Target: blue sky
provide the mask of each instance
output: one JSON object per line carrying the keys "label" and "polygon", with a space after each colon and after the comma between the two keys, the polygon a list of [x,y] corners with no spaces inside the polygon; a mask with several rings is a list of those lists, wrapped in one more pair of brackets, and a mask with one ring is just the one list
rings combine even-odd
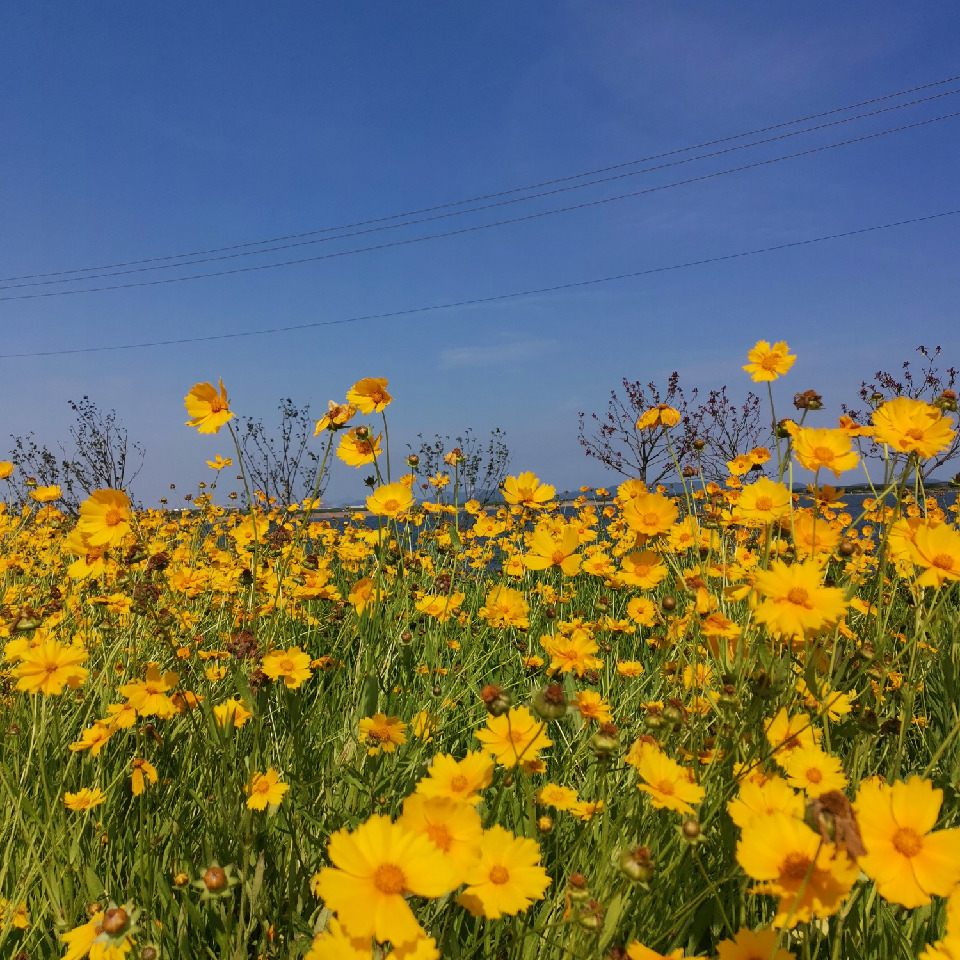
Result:
{"label": "blue sky", "polygon": [[[599,2],[459,3],[74,3],[53,1],[0,8],[0,276],[13,277],[218,247],[360,221],[574,174],[742,132],[960,74],[960,8],[942,3]],[[800,359],[776,392],[785,416],[793,393],[812,386],[828,401],[825,424],[878,367],[897,368],[919,344],[942,345],[946,362],[960,366],[957,308],[960,216],[736,261],[481,306],[266,336],[148,349],[0,361],[0,437],[32,431],[51,445],[68,434],[71,400],[84,394],[119,413],[149,454],[136,490],[146,502],[209,478],[204,459],[230,452],[228,436],[202,437],[185,427],[182,398],[193,382],[224,378],[235,410],[272,419],[281,396],[322,409],[364,375],[390,379],[391,442],[399,452],[414,435],[505,428],[516,470],[531,469],[560,489],[617,480],[585,457],[577,441],[577,412],[602,410],[621,378],[662,380],[676,368],[686,384],[746,391],[745,354],[757,339],[786,339]],[[0,302],[4,354],[210,335],[385,312],[669,265],[955,209],[960,117],[838,149],[560,215],[395,248],[231,276],[97,293]],[[730,155],[452,220],[208,265],[214,269],[281,261],[478,224],[655,186],[959,111],[959,95]],[[328,493],[335,503],[361,499],[363,473],[338,464]],[[0,291],[0,296],[83,287],[74,284]],[[124,283],[178,274],[160,271],[113,278]]]}

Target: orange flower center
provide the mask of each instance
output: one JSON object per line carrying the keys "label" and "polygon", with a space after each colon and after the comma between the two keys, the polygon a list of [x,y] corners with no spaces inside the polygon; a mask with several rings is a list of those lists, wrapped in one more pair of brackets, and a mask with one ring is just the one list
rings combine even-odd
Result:
{"label": "orange flower center", "polygon": [[822,782],[823,778],[823,773],[817,768],[813,767],[806,770],[806,779],[813,784],[818,784]]}
{"label": "orange flower center", "polygon": [[393,498],[386,500],[383,504],[383,509],[387,512],[397,512],[400,508],[400,504],[398,500]]}
{"label": "orange flower center", "polygon": [[650,511],[648,511],[641,516],[641,520],[644,525],[655,527],[659,521],[659,517],[657,513]]}
{"label": "orange flower center", "polygon": [[261,777],[253,784],[252,789],[253,793],[264,794],[269,793],[271,787],[270,783],[265,777]]}
{"label": "orange flower center", "polygon": [[468,779],[462,774],[457,774],[451,779],[450,784],[451,790],[458,793],[466,791],[469,785]]}
{"label": "orange flower center", "polygon": [[226,405],[218,398],[214,398],[210,403],[211,413],[218,413],[226,409]]}
{"label": "orange flower center", "polygon": [[281,674],[290,674],[295,673],[296,667],[292,659],[288,658],[282,658],[279,662],[278,666]]}
{"label": "orange flower center", "polygon": [[560,549],[558,549],[553,552],[551,559],[553,564],[558,565],[562,564],[566,558],[566,554]]}
{"label": "orange flower center", "polygon": [[812,863],[810,858],[800,853],[791,853],[785,859],[781,865],[780,870],[781,877],[786,880],[797,882],[803,881],[810,870]]}
{"label": "orange flower center", "polygon": [[801,587],[794,587],[789,590],[786,598],[789,603],[808,608],[812,606],[810,600],[807,590]]}
{"label": "orange flower center", "polygon": [[915,441],[923,440],[923,431],[918,428],[914,427],[907,430],[906,432],[906,436]]}
{"label": "orange flower center", "polygon": [[105,523],[109,526],[115,526],[123,522],[124,518],[122,513],[117,508],[109,508],[104,517]]}
{"label": "orange flower center", "polygon": [[428,824],[426,831],[428,837],[437,847],[445,852],[449,852],[453,839],[447,827],[441,824]]}
{"label": "orange flower center", "polygon": [[902,855],[909,858],[916,856],[921,850],[923,845],[921,836],[916,831],[911,828],[904,827],[897,830],[893,837],[892,842],[895,849]]}
{"label": "orange flower center", "polygon": [[772,498],[765,496],[760,496],[756,502],[756,509],[762,511],[768,511],[772,509],[773,505]]}
{"label": "orange flower center", "polygon": [[835,455],[833,450],[828,447],[822,446],[818,446],[813,451],[814,458],[822,463],[828,463],[833,460]]}
{"label": "orange flower center", "polygon": [[673,781],[665,779],[654,785],[655,789],[659,792],[669,796],[675,795],[676,787]]}
{"label": "orange flower center", "polygon": [[949,554],[941,553],[933,557],[931,562],[934,567],[946,570],[952,570],[954,564],[953,559]]}
{"label": "orange flower center", "polygon": [[764,356],[759,360],[759,364],[765,371],[776,372],[777,366],[781,359],[779,354],[775,353],[771,353]]}
{"label": "orange flower center", "polygon": [[496,864],[490,868],[489,876],[490,882],[499,885],[506,884],[509,880],[509,874],[506,868],[500,864]]}
{"label": "orange flower center", "polygon": [[515,729],[511,729],[509,733],[509,740],[515,745],[523,743],[526,737],[525,732]]}
{"label": "orange flower center", "polygon": [[390,896],[401,894],[405,887],[405,876],[401,868],[391,863],[384,863],[377,868],[373,876],[373,884],[380,893]]}

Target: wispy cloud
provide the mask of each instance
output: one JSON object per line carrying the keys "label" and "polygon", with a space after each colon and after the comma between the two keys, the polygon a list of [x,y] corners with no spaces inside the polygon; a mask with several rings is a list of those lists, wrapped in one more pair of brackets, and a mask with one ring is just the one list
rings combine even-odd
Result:
{"label": "wispy cloud", "polygon": [[541,357],[544,353],[556,349],[559,344],[555,339],[536,339],[534,340],[509,340],[479,345],[470,345],[443,349],[439,356],[439,364],[444,368],[460,367],[505,366]]}

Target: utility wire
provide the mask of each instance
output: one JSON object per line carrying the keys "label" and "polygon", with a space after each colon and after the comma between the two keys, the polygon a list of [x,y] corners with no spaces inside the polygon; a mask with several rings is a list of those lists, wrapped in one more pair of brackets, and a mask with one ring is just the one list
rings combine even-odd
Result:
{"label": "utility wire", "polygon": [[0,297],[0,302],[67,296],[141,287],[163,285],[192,280],[241,274],[320,261],[463,235],[506,225],[530,221],[557,214],[595,207],[621,200],[639,197],[668,189],[711,180],[716,178],[867,141],[891,134],[921,127],[943,120],[960,116],[960,110],[952,113],[834,143],[811,148],[795,153],[767,159],[687,179],[601,199],[497,221],[357,248],[284,261],[181,276],[86,288],[11,295]]}
{"label": "utility wire", "polygon": [[[0,278],[0,283],[64,276],[73,273],[86,273],[207,255],[271,244],[403,219],[552,186],[621,169],[639,164],[667,158],[792,126],[940,86],[960,80],[957,75],[844,106],[732,135],[596,169],[532,184],[405,212],[341,225],[220,247],[83,268],[74,268],[51,272]],[[895,109],[928,101],[942,95],[937,95],[888,108]],[[869,116],[885,111],[875,111],[861,116]],[[853,120],[861,117],[847,118]]]}
{"label": "utility wire", "polygon": [[958,88],[917,100],[895,105],[759,140],[616,175],[486,204],[468,209],[452,211],[397,223],[370,227],[355,231],[293,242],[260,250],[249,250],[174,263],[166,263],[149,266],[137,266],[105,273],[94,273],[87,276],[28,281],[23,283],[0,285],[0,291],[33,287],[59,285],[112,277],[174,269],[188,266],[255,256],[337,240],[413,226],[515,204],[653,172],[775,142],[960,93]]}
{"label": "utility wire", "polygon": [[394,318],[464,307],[482,305],[573,289],[739,259],[838,239],[851,237],[913,224],[923,223],[960,214],[960,208],[938,213],[875,225],[823,236],[660,267],[491,296],[332,320],[325,320],[246,331],[118,345],[108,345],[0,355],[0,360],[50,357],[200,343],[314,329],[322,327]]}

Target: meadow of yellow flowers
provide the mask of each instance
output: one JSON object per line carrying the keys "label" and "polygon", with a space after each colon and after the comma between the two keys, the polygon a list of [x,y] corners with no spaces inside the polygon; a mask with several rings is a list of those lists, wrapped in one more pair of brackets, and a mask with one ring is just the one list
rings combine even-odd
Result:
{"label": "meadow of yellow flowers", "polygon": [[[325,469],[333,458],[376,475],[366,515],[340,520],[316,513],[317,499],[282,508],[249,488],[247,512],[217,506],[206,491],[189,511],[133,510],[124,491],[95,490],[72,520],[57,508],[57,488],[34,488],[33,505],[15,513],[0,503],[3,662],[0,666],[0,957],[104,960],[245,958],[613,958],[960,960],[960,542],[956,502],[926,495],[918,467],[954,441],[956,398],[946,394],[934,403],[902,397],[877,405],[870,422],[823,426],[778,419],[772,447],[741,451],[722,483],[680,472],[670,491],[632,480],[561,505],[554,488],[529,472],[506,478],[499,508],[461,501],[458,451],[447,453],[449,483],[435,483],[436,501],[417,501],[421,477],[390,473],[386,379],[359,380],[316,426]],[[245,471],[223,382],[196,384],[185,397],[188,425],[232,444],[211,451],[210,469]],[[855,510],[831,484],[861,467],[865,443],[883,450],[883,471]],[[759,342],[743,367],[754,381],[773,385],[794,363],[785,343]],[[663,403],[643,413],[635,429],[670,434],[680,415]],[[792,488],[794,464],[816,475],[804,494]]]}

